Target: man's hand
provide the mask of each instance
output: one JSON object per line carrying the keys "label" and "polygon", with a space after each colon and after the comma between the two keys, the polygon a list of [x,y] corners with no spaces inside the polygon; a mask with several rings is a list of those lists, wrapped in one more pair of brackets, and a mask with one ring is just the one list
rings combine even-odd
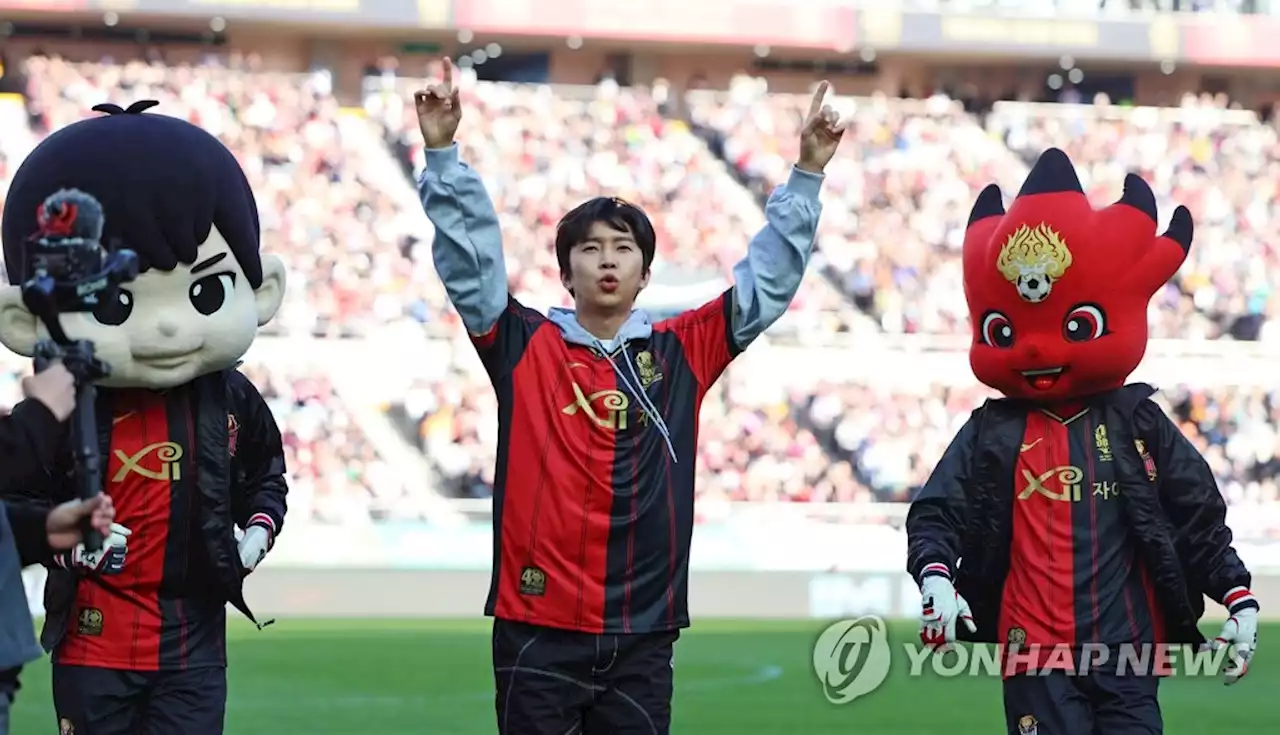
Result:
{"label": "man's hand", "polygon": [[106,538],[111,532],[115,515],[112,499],[107,495],[101,494],[89,500],[72,500],[57,506],[50,511],[46,520],[46,529],[49,545],[56,550],[71,549],[83,540],[82,523],[87,517],[92,527]]}
{"label": "man's hand", "polygon": [[957,638],[957,620],[961,621],[971,633],[976,631],[976,626],[968,603],[956,591],[949,577],[942,574],[924,576],[921,586],[922,605],[920,637],[923,644],[941,653],[951,651]]}
{"label": "man's hand", "polygon": [[22,393],[27,398],[34,399],[45,405],[59,421],[65,421],[75,409],[75,385],[73,375],[59,362],[54,362],[45,369],[33,375],[22,379],[21,384]]}
{"label": "man's hand", "polygon": [[801,131],[800,148],[800,156],[796,166],[808,172],[820,174],[836,152],[848,123],[841,122],[837,113],[830,107],[822,103],[830,87],[830,83],[825,80],[819,83],[815,91]]}
{"label": "man's hand", "polygon": [[104,543],[100,549],[86,549],[82,543],[76,544],[74,548],[56,556],[54,562],[64,568],[102,575],[112,575],[120,573],[123,569],[127,558],[127,539],[131,534],[131,530],[119,524],[111,523],[104,534]]}
{"label": "man's hand", "polygon": [[1225,673],[1225,684],[1230,685],[1236,683],[1247,674],[1250,662],[1256,648],[1257,640],[1259,606],[1257,600],[1247,588],[1237,587],[1228,592],[1223,602],[1230,616],[1219,635],[1208,644],[1215,650],[1230,646],[1231,650]]}
{"label": "man's hand", "polygon": [[449,57],[442,59],[443,67],[443,83],[429,85],[426,89],[413,93],[421,133],[426,147],[430,149],[446,148],[451,146],[461,118],[462,109],[459,92],[454,83],[454,67]]}
{"label": "man's hand", "polygon": [[241,562],[246,572],[252,572],[265,556],[271,545],[271,534],[269,530],[258,525],[251,525],[246,531],[238,546]]}

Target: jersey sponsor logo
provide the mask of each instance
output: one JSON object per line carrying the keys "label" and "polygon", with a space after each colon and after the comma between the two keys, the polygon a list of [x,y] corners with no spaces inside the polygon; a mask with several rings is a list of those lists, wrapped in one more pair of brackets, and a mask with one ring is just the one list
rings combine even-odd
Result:
{"label": "jersey sponsor logo", "polygon": [[626,430],[628,423],[627,413],[630,406],[630,400],[626,394],[616,389],[603,390],[587,395],[575,381],[572,385],[575,400],[560,410],[564,415],[575,416],[582,413],[598,426],[608,431]]}
{"label": "jersey sponsor logo", "polygon": [[[112,483],[121,483],[132,472],[150,480],[165,481],[182,479],[180,462],[184,453],[183,447],[175,442],[168,441],[154,443],[143,448],[131,457],[118,448],[114,453],[122,465],[112,478]],[[145,460],[151,467],[144,466]],[[151,469],[158,465],[158,469]]]}
{"label": "jersey sponsor logo", "polygon": [[[1050,500],[1065,502],[1080,502],[1083,495],[1084,483],[1084,471],[1077,467],[1068,465],[1053,468],[1037,475],[1024,467],[1022,473],[1025,485],[1016,498],[1020,501],[1025,501],[1039,494]],[[1117,497],[1121,491],[1116,481],[1096,481],[1091,484],[1091,495],[1107,500]]]}
{"label": "jersey sponsor logo", "polygon": [[546,591],[546,584],[547,578],[545,572],[539,568],[534,566],[527,566],[522,569],[520,577],[519,590],[520,594],[530,596],[544,596]]}
{"label": "jersey sponsor logo", "polygon": [[1020,446],[1020,453],[1024,453],[1029,451],[1042,442],[1043,438],[1039,438],[1034,441],[1030,443],[1022,443]]}

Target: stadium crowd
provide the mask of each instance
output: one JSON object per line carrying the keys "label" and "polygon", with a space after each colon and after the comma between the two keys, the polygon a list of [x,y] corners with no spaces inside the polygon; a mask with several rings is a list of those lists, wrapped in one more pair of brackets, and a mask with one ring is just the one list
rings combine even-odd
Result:
{"label": "stadium crowd", "polygon": [[[656,283],[694,283],[726,276],[745,251],[747,242],[764,221],[758,203],[746,195],[723,163],[712,156],[684,122],[663,116],[654,97],[641,89],[621,88],[609,82],[576,94],[539,87],[474,82],[461,87],[467,118],[457,134],[464,159],[481,174],[500,215],[512,291],[528,305],[540,308],[569,305],[551,244],[558,219],[583,200],[600,194],[617,196],[637,204],[650,215],[659,237],[654,277]],[[425,165],[423,147],[411,103],[411,91],[422,87],[422,80],[403,80],[392,88],[379,87],[366,96],[366,109],[385,126],[387,139],[415,177]],[[851,311],[845,299],[826,281],[814,278],[801,290],[782,328],[811,333],[842,330]]]}
{"label": "stadium crowd", "polygon": [[[1178,201],[1192,206],[1200,218],[1195,255],[1152,312],[1154,334],[1164,337],[1274,339],[1280,254],[1274,249],[1279,147],[1273,127],[1255,123],[1209,128],[1193,114],[1147,121],[1136,110],[1046,115],[1032,108],[994,113],[982,124],[947,99],[858,101],[844,149],[830,168],[816,268],[780,331],[819,337],[872,324],[887,333],[962,333],[967,330],[958,259],[960,236],[975,190],[995,179],[1011,190],[1025,173],[1027,152],[1060,144],[1078,159],[1091,192],[1115,195],[1125,169],[1136,168],[1154,181],[1165,213]],[[324,79],[219,68],[71,63],[55,58],[27,59],[29,125],[38,136],[78,119],[98,102],[159,99],[161,112],[187,117],[218,134],[241,159],[260,200],[266,249],[285,255],[291,268],[290,297],[272,330],[328,337],[361,336],[386,323],[420,324],[455,337],[460,328],[432,271],[422,219],[392,192],[409,188],[423,161],[408,93],[421,82],[396,78],[371,88],[364,101],[366,121],[341,113]],[[794,158],[799,97],[767,96],[761,82],[743,79],[725,94],[691,93],[678,120],[647,91],[605,83],[586,91],[472,82],[464,87],[468,116],[460,134],[465,157],[485,178],[501,216],[513,291],[535,308],[567,303],[549,242],[559,215],[589,196],[605,191],[635,201],[653,215],[661,248],[655,280],[679,284],[725,276],[763,219],[755,196],[779,181]],[[810,385],[783,401],[762,404],[744,399],[727,383],[708,397],[700,439],[700,492],[703,499],[841,502],[906,499],[919,486],[968,411],[987,394],[981,390],[932,388],[921,395],[890,395],[866,385]],[[415,517],[418,504],[390,464],[381,459],[326,378],[249,367],[284,426],[296,499],[311,517],[326,522]],[[1209,387],[1176,389],[1166,396],[1185,433],[1202,447],[1234,504],[1280,500],[1280,397]],[[470,371],[451,364],[422,378],[404,397],[403,408],[418,425],[421,445],[452,495],[483,498],[491,492],[496,410],[489,386]],[[398,156],[408,175],[380,167],[378,157]],[[17,161],[12,151],[0,171],[11,173]],[[14,376],[0,375],[5,391],[15,390]],[[706,130],[719,136],[711,148],[704,144]]]}
{"label": "stadium crowd", "polygon": [[[1034,156],[1048,146],[1062,147],[1076,160],[1085,186],[1098,204],[1118,197],[1125,173],[1135,171],[1151,181],[1164,217],[1180,202],[1197,213],[1196,243],[1186,267],[1155,301],[1151,317],[1152,335],[1158,338],[1272,340],[1278,337],[1280,252],[1276,247],[1280,147],[1275,127],[1240,114],[1224,125],[1220,99],[1188,97],[1173,115],[1107,106],[1052,106],[1004,103],[982,124],[948,99],[937,97],[925,100],[858,99],[852,106],[853,124],[838,162],[827,173],[831,198],[825,211],[819,242],[829,273],[858,307],[889,333],[967,333],[958,253],[973,193],[995,180],[1012,196]],[[695,122],[721,135],[726,158],[761,189],[779,183],[794,155],[795,97],[769,94],[760,82],[743,77],[725,94],[690,94],[689,108]]]}
{"label": "stadium crowd", "polygon": [[143,63],[72,63],[56,57],[32,57],[25,62],[27,108],[32,129],[38,137],[90,115],[92,106],[108,101],[124,105],[147,98],[161,102],[155,111],[190,120],[219,137],[239,158],[258,199],[263,233],[262,247],[283,257],[291,270],[287,302],[267,330],[329,337],[356,336],[397,321],[430,322],[438,318],[445,304],[442,290],[426,262],[414,258],[419,227],[389,194],[366,150],[353,140],[323,77],[239,71],[218,66],[174,67]]}
{"label": "stadium crowd", "polygon": [[[744,391],[735,391],[734,367],[705,403],[699,439],[699,498],[705,500],[805,502],[905,502],[918,490],[969,413],[994,393],[979,384],[966,387],[927,386],[915,392],[892,392],[872,385],[828,383],[791,389],[786,400],[763,403],[746,399]],[[1159,392],[1156,399],[1203,454],[1218,477],[1223,494],[1233,505],[1280,502],[1280,391],[1178,385]],[[445,480],[445,491],[464,497],[486,497],[491,493],[496,449],[496,401],[485,379],[457,366],[414,385],[402,407],[418,425],[421,446]]]}

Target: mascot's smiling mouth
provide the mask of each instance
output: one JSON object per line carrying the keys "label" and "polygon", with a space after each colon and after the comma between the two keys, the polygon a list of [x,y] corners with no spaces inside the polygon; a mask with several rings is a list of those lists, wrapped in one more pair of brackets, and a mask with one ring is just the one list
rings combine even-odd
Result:
{"label": "mascot's smiling mouth", "polygon": [[1021,373],[1034,390],[1046,391],[1051,389],[1055,386],[1062,374],[1066,371],[1065,367],[1039,369],[1022,371]]}
{"label": "mascot's smiling mouth", "polygon": [[135,354],[133,359],[137,362],[153,368],[168,369],[177,367],[188,361],[200,348],[178,352],[159,353],[150,355]]}

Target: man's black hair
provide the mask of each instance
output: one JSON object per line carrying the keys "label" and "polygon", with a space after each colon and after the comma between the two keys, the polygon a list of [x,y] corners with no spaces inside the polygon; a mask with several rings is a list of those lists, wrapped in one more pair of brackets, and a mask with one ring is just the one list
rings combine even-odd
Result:
{"label": "man's black hair", "polygon": [[598,222],[603,223],[616,231],[628,233],[633,237],[642,254],[644,274],[649,271],[655,256],[656,238],[653,226],[645,213],[633,204],[614,197],[596,197],[578,206],[565,215],[557,225],[555,249],[562,278],[568,278],[570,274],[569,255],[573,247],[583,242],[588,238],[592,225]]}
{"label": "man's black hair", "polygon": [[15,174],[4,205],[2,226],[4,263],[10,284],[20,284],[30,277],[28,258],[29,237],[38,230],[37,212],[44,199],[60,189],[78,189],[94,196],[102,205],[104,213],[103,245],[108,248],[129,248],[137,253],[141,269],[173,270],[179,264],[194,264],[198,250],[216,225],[253,289],[261,286],[260,227],[256,201],[237,159],[218,139],[193,124],[174,117],[141,113],[156,103],[143,100],[125,109],[107,103],[93,108],[104,116],[80,121],[53,133],[32,151]]}

